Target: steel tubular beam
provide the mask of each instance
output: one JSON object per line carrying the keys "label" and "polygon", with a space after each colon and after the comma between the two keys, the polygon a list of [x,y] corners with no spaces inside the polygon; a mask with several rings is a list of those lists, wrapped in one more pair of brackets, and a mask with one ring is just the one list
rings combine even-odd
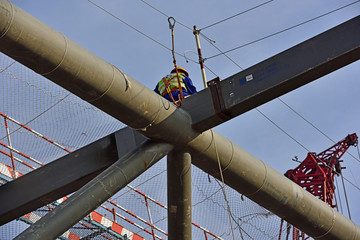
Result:
{"label": "steel tubular beam", "polygon": [[224,100],[225,108],[223,114],[229,117],[226,120],[216,113],[214,104],[208,104],[214,102],[213,95],[209,89],[204,90],[188,99],[187,98],[182,107],[191,115],[193,122],[193,129],[200,131],[207,130],[258,106],[295,89],[355,61],[360,59],[360,16],[359,16],[348,21],[280,53],[249,68],[225,79],[220,83]]}
{"label": "steel tubular beam", "polygon": [[[65,156],[25,175],[0,187],[0,196],[7,196],[0,198],[0,226],[23,215],[73,192],[78,189],[102,171],[112,164],[118,159],[116,149],[115,140],[113,136],[109,136],[93,143],[89,146],[81,149],[71,154]],[[113,140],[113,148],[111,143]]]}
{"label": "steel tubular beam", "polygon": [[173,148],[171,144],[157,142],[149,140],[136,150],[124,156],[88,183],[57,207],[31,226],[14,239],[55,239],[68,229],[90,213],[134,179],[166,155]]}
{"label": "steel tubular beam", "polygon": [[88,182],[116,161],[122,156],[140,146],[145,139],[142,135],[127,128],[125,128],[115,133],[109,135],[70,154],[64,156],[54,161],[23,176],[5,184],[0,187],[0,196],[7,196],[0,198],[0,226],[38,208],[69,194],[77,190]]}
{"label": "steel tubular beam", "polygon": [[192,238],[191,197],[191,157],[190,153],[183,150],[175,149],[168,154],[167,159],[167,170],[168,204],[168,234],[169,240],[191,240]]}
{"label": "steel tubular beam", "polygon": [[[0,50],[8,55],[101,109],[150,138],[172,143],[185,148],[191,152],[194,164],[215,177],[219,177],[217,159],[214,144],[215,139],[217,147],[225,182],[233,188],[286,220],[313,237],[319,239],[358,239],[360,235],[360,227],[274,170],[221,135],[211,130],[201,133],[192,130],[192,118],[184,109],[177,109],[174,105],[119,70],[112,65],[98,58],[62,35],[37,20],[5,0],[0,0]],[[359,17],[349,21],[350,25],[359,24]],[[342,44],[348,40],[343,38]]]}

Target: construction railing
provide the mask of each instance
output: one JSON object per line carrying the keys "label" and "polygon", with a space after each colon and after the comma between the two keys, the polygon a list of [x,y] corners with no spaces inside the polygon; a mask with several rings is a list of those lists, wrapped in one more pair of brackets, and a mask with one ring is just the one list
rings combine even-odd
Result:
{"label": "construction railing", "polygon": [[[154,203],[162,209],[167,211],[167,207],[163,204],[137,189],[127,184],[127,187],[143,198],[148,215],[149,220],[146,220],[111,200],[106,201],[113,207],[111,209],[103,203],[100,207],[109,212],[113,219],[111,219],[95,211],[94,211],[81,221],[78,223],[84,227],[93,231],[91,234],[95,234],[103,236],[105,238],[112,239],[104,233],[110,234],[113,237],[120,239],[127,239],[140,240],[144,238],[133,232],[125,228],[117,223],[117,217],[136,227],[141,231],[145,232],[151,236],[153,240],[164,238],[156,233],[159,233],[164,236],[167,236],[167,232],[153,224],[151,214],[151,209],[149,203],[149,201]],[[0,153],[11,159],[11,166],[0,162],[0,177],[6,182],[24,175],[16,167],[15,161],[25,166],[31,170],[38,168],[32,165],[33,164],[41,166],[45,165],[40,161],[28,155],[13,147],[11,143],[11,135],[8,123],[9,120],[21,128],[26,130],[70,154],[72,152],[60,144],[43,135],[5,114],[0,111],[0,115],[4,120],[7,136],[8,144],[0,141],[0,146],[1,146],[9,150],[9,152],[0,149]],[[33,224],[43,216],[36,211],[21,216],[20,220],[29,224]],[[223,239],[205,228],[193,222],[192,225],[204,232],[204,239],[208,239],[208,235],[216,239]],[[84,238],[70,229],[59,238],[64,239],[75,240]],[[45,208],[41,208],[42,212],[50,211],[55,207],[67,199],[67,197],[64,197],[46,206]],[[145,225],[145,227],[122,215],[118,212],[124,212]],[[27,162],[13,155],[17,154],[28,160]]]}

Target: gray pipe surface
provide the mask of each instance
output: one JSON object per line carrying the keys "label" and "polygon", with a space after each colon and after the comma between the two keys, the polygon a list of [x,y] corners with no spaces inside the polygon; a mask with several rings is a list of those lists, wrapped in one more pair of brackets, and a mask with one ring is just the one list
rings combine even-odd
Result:
{"label": "gray pipe surface", "polygon": [[18,236],[14,239],[38,240],[39,239],[55,239],[82,219],[125,186],[154,164],[172,150],[172,145],[165,143],[159,143],[149,140],[133,152],[131,152],[120,159],[95,178],[85,185],[52,211],[33,224]]}
{"label": "gray pipe surface", "polygon": [[219,178],[218,161],[215,151],[214,142],[215,140],[226,183],[233,188],[315,238],[322,239],[360,239],[360,227],[340,214],[264,163],[216,132],[209,130],[200,134],[194,131],[191,126],[191,118],[183,109],[177,109],[174,105],[130,77],[112,65],[99,58],[46,25],[5,0],[0,0],[0,50],[6,54],[99,108],[150,138],[172,143],[189,149],[193,156],[193,163],[209,174]]}
{"label": "gray pipe surface", "polygon": [[173,149],[167,156],[167,185],[168,193],[167,197],[168,211],[168,240],[192,240],[192,224],[191,211],[192,207],[191,194],[191,154],[185,150]]}

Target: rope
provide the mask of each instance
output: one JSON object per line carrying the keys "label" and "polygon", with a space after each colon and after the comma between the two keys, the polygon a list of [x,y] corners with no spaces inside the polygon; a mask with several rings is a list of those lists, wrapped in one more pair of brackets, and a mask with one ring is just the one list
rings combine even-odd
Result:
{"label": "rope", "polygon": [[[333,143],[337,143],[326,134],[313,124],[299,113],[285,102],[279,97],[280,98],[276,98],[281,102],[287,107],[301,118],[306,122],[320,133],[329,140]],[[359,158],[357,158],[350,153],[351,152],[345,152],[348,154],[357,161],[360,162],[360,154],[358,146],[357,145],[358,150],[358,154]]]}
{"label": "rope", "polygon": [[223,174],[220,161],[219,156],[215,139],[214,134],[212,128],[211,130],[212,138],[214,142],[214,144],[217,160],[219,168],[220,175],[221,177],[222,185],[221,187],[223,191],[225,200],[227,205],[227,208],[229,219],[231,229],[233,238],[235,240],[234,229],[233,229],[231,216],[232,216],[229,204],[227,197],[225,186],[225,184]]}
{"label": "rope", "polygon": [[214,55],[210,57],[204,59],[204,61],[209,59],[214,58],[219,56],[233,51],[244,47],[255,43],[261,41],[279,34],[287,31],[305,24],[318,19],[325,16],[340,10],[344,8],[348,7],[356,3],[360,2],[360,0],[358,0],[341,7],[313,18],[300,23],[282,30],[266,36],[261,38],[244,44],[226,51],[222,53]]}
{"label": "rope", "polygon": [[255,108],[256,110],[268,120],[280,130],[284,133],[294,141],[302,147],[308,152],[312,152],[308,149],[302,144],[293,137],[278,125],[273,121],[257,108]]}
{"label": "rope", "polygon": [[[159,41],[155,39],[136,28],[125,21],[121,19],[114,14],[97,4],[90,0],[87,1],[107,14],[111,16],[119,21],[137,32],[142,35],[166,49],[170,51],[172,51],[171,48],[170,48]],[[170,17],[145,1],[141,0],[143,2],[149,6],[163,15],[167,17]],[[217,74],[216,74],[212,71],[205,65],[206,68],[215,76],[217,76]],[[177,55],[182,57],[184,58],[186,57],[182,54],[177,52],[175,52]],[[179,22],[177,22],[181,25],[191,30],[192,32],[192,29],[183,24]],[[198,63],[198,62],[192,59],[187,59],[194,63]]]}
{"label": "rope", "polygon": [[342,174],[343,173],[340,173],[342,181],[343,188],[344,190],[344,194],[346,202],[348,213],[350,221],[351,219],[351,217],[349,205],[346,191],[344,182],[344,178]]}
{"label": "rope", "polygon": [[309,124],[319,132],[333,143],[337,143],[336,142],[323,132],[317,127],[308,120],[305,118],[299,113],[294,109],[286,103],[279,97],[277,99],[281,102],[287,107],[301,118],[306,122]]}
{"label": "rope", "polygon": [[238,16],[245,13],[253,10],[257,8],[267,4],[273,1],[274,0],[269,0],[271,1],[268,1],[264,3],[260,4],[256,6],[241,12],[234,15],[226,18],[224,19],[209,25],[200,29],[201,30],[203,30],[209,28],[226,21]]}
{"label": "rope", "polygon": [[4,72],[14,64],[17,62],[15,61],[13,62],[6,67],[0,71],[0,74]]}
{"label": "rope", "polygon": [[[337,178],[335,178],[336,187],[337,191],[337,195],[339,196],[339,201],[336,199],[336,203],[338,203],[335,205],[338,205],[339,202],[341,213],[343,214],[343,210],[341,198],[340,192],[339,190]],[[334,195],[336,196],[335,193]],[[338,210],[340,213],[339,209]],[[338,206],[337,207],[338,209]]]}
{"label": "rope", "polygon": [[[171,93],[170,91],[169,93],[169,89],[167,86],[166,89],[167,91],[172,100],[177,107],[181,107],[183,99],[183,94],[181,82],[177,66],[175,55],[174,30],[175,25],[176,21],[173,17],[169,17],[168,19],[169,25],[170,30],[171,28],[172,44],[172,50],[173,62],[176,73],[176,75],[178,83],[180,93],[178,97],[179,101],[177,103],[174,99]],[[163,78],[165,85],[169,84],[165,81],[165,78]],[[171,23],[171,20],[173,20],[173,23]]]}
{"label": "rope", "polygon": [[[151,8],[158,12],[162,15],[168,18],[170,17],[170,16],[160,10],[144,0],[139,0],[142,2],[147,5]],[[211,43],[215,43],[216,42],[212,40],[203,34],[201,32],[199,35],[201,36],[207,41],[213,45],[218,51],[223,52],[214,45]],[[189,60],[194,63],[199,63],[193,59],[187,59],[186,56],[176,52],[177,55],[184,57],[187,63],[188,63],[188,60]],[[178,21],[175,21],[179,24],[185,28],[193,32],[193,29]],[[218,75],[213,71],[206,65],[204,63],[205,68],[210,71],[213,75],[217,77]],[[238,65],[226,55],[224,54],[227,58],[235,64]],[[170,50],[169,48],[166,49]]]}
{"label": "rope", "polygon": [[348,178],[343,177],[345,180],[358,190],[360,191],[360,187],[359,187],[347,179]]}

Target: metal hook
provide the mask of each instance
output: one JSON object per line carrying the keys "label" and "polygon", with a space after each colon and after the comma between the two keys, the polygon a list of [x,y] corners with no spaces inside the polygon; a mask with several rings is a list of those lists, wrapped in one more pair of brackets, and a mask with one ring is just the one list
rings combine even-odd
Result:
{"label": "metal hook", "polygon": [[[173,17],[169,17],[168,19],[169,25],[169,29],[173,29],[175,25],[176,21]],[[172,25],[171,20],[173,20],[173,24]]]}

